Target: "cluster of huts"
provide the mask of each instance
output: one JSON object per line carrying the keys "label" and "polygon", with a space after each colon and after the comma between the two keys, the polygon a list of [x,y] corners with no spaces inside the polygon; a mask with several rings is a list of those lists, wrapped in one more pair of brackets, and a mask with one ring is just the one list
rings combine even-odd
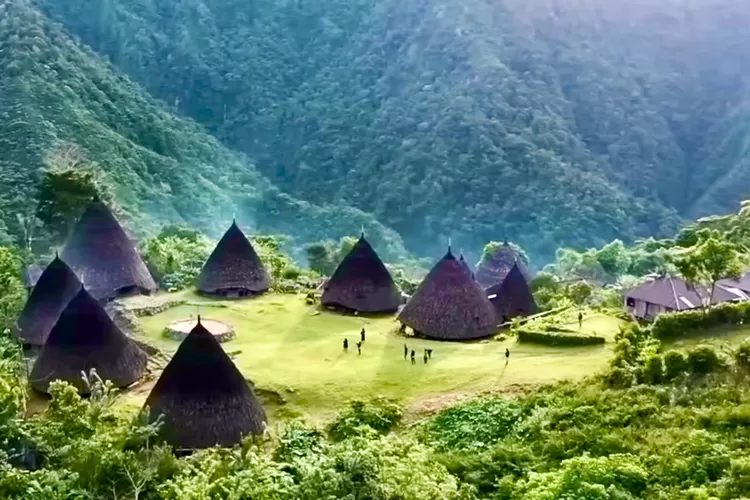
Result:
{"label": "cluster of huts", "polygon": [[[88,206],[62,251],[34,280],[29,297],[14,331],[19,340],[38,352],[29,377],[32,388],[46,394],[53,380],[66,380],[84,394],[91,390],[83,375],[95,369],[99,377],[124,388],[141,379],[147,371],[147,355],[138,343],[121,331],[105,310],[107,301],[133,294],[149,294],[158,288],[145,263],[109,208],[96,198]],[[507,243],[475,274],[462,255],[457,259],[450,250],[433,268],[404,306],[403,295],[384,264],[363,234],[326,283],[320,302],[328,308],[361,314],[398,313],[398,321],[423,337],[442,340],[468,340],[492,335],[502,323],[516,316],[534,313],[537,309],[528,285],[528,272]],[[163,417],[162,435],[177,448],[188,449],[237,444],[243,435],[263,432],[266,416],[250,384],[199,320],[192,332],[185,338],[159,378],[146,401],[152,420]],[[208,258],[197,280],[197,288],[203,294],[231,298],[241,298],[262,294],[270,288],[270,278],[257,252],[234,221]]]}

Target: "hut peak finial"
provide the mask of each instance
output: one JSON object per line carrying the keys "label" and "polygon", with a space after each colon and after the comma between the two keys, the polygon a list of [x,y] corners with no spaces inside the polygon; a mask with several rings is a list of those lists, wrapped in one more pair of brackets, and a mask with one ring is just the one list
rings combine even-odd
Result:
{"label": "hut peak finial", "polygon": [[448,239],[448,251],[450,254],[451,250],[452,243],[452,239],[450,236]]}
{"label": "hut peak finial", "polygon": [[233,214],[233,223],[236,223],[236,211],[234,211]]}
{"label": "hut peak finial", "polygon": [[364,238],[365,235],[364,224],[361,225],[360,237],[363,238]]}

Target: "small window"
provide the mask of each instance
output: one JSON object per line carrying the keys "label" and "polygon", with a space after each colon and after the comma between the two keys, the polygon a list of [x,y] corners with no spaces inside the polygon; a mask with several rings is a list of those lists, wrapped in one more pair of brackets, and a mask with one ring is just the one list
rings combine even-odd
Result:
{"label": "small window", "polygon": [[626,303],[628,307],[635,307],[635,299],[630,297],[627,297],[626,299]]}

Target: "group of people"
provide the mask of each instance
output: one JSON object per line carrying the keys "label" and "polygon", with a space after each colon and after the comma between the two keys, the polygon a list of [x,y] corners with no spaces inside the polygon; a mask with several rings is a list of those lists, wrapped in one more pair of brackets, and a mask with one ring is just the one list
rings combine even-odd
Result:
{"label": "group of people", "polygon": [[[410,352],[408,345],[404,344],[404,361],[409,357],[409,351],[410,355],[411,363],[414,364],[416,363],[416,352],[413,348]],[[424,363],[427,364],[429,359],[431,359],[432,355],[432,349],[424,349],[423,356]]]}
{"label": "group of people", "polygon": [[[366,336],[366,331],[363,327],[360,333],[360,341],[356,343],[357,351],[358,349],[358,354],[361,355],[362,344],[363,345],[364,344]],[[345,338],[343,342],[343,350],[348,351],[349,344],[348,339]]]}
{"label": "group of people", "polygon": [[[416,364],[416,351],[408,348],[407,344],[403,345],[404,360],[410,359],[412,364]],[[356,343],[358,355],[361,355],[361,350],[366,338],[366,329],[363,327],[360,333],[360,341]],[[423,354],[423,361],[426,365],[431,358],[433,350],[431,349],[424,349]],[[344,351],[348,351],[349,345],[348,339],[346,337],[343,341],[343,347]],[[506,364],[509,364],[510,351],[507,347],[505,351]],[[581,319],[579,316],[579,322]]]}

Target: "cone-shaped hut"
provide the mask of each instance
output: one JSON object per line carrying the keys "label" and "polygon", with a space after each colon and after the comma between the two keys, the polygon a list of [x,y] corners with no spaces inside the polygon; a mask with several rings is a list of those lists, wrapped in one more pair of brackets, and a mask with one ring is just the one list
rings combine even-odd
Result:
{"label": "cone-shaped hut", "polygon": [[493,333],[496,325],[495,312],[484,291],[467,273],[465,267],[449,252],[433,267],[399,315],[399,320],[422,336],[439,340],[466,340],[487,337]]}
{"label": "cone-shaped hut", "polygon": [[238,444],[244,435],[262,433],[265,427],[266,415],[253,390],[214,337],[200,322],[200,317],[197,325],[183,341],[152,390],[145,404],[150,410],[149,416],[152,421],[163,415],[162,437],[175,448],[186,450],[200,449],[215,446],[232,446]]}
{"label": "cone-shaped hut", "polygon": [[267,291],[270,285],[270,278],[260,258],[250,242],[234,220],[230,227],[223,236],[206,262],[198,279],[197,286],[198,290],[205,294],[235,298],[261,294]]}
{"label": "cone-shaped hut", "polygon": [[476,269],[476,280],[485,289],[502,283],[508,273],[513,266],[517,264],[522,274],[529,283],[531,280],[531,274],[523,263],[519,259],[519,257],[511,244],[506,241],[488,254],[483,255],[481,260]]}
{"label": "cone-shaped hut", "polygon": [[473,280],[475,280],[475,277],[474,272],[471,266],[465,258],[463,252],[460,253],[459,261],[464,267]]}
{"label": "cone-shaped hut", "polygon": [[156,290],[157,286],[134,245],[108,207],[96,197],[89,205],[77,224],[61,255],[62,259],[74,270],[90,294],[99,301],[136,293],[148,294]]}
{"label": "cone-shaped hut", "polygon": [[147,357],[134,341],[124,335],[113,322],[100,304],[82,286],[67,306],[50,333],[40,355],[35,363],[30,376],[32,387],[45,394],[51,381],[59,379],[71,383],[82,393],[87,393],[89,389],[83,382],[82,373],[88,374],[94,368],[101,379],[110,380],[118,387],[125,387],[139,380],[146,369]]}
{"label": "cone-shaped hut", "polygon": [[486,292],[490,301],[494,307],[497,314],[498,322],[504,323],[518,316],[526,316],[534,314],[539,311],[528,283],[521,271],[517,263],[510,270],[501,284],[489,288]]}
{"label": "cone-shaped hut", "polygon": [[15,335],[25,344],[39,347],[44,345],[52,329],[68,304],[81,289],[81,284],[75,274],[57,255],[43,272],[32,291],[16,324]]}
{"label": "cone-shaped hut", "polygon": [[401,294],[387,269],[375,251],[362,234],[360,238],[351,250],[342,261],[324,287],[321,303],[325,306],[363,313],[380,313],[395,312],[401,304]]}

